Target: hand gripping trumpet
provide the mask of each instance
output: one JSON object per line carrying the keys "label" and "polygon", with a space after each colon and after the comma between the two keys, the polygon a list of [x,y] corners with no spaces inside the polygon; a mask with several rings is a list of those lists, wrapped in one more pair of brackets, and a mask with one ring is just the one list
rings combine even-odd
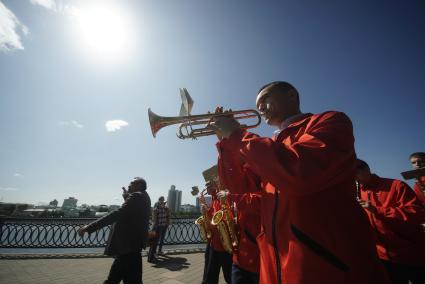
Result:
{"label": "hand gripping trumpet", "polygon": [[198,115],[191,115],[190,113],[194,102],[185,88],[181,88],[180,92],[182,99],[182,103],[180,112],[180,116],[170,117],[166,117],[160,116],[152,112],[150,108],[148,110],[148,114],[152,133],[155,138],[157,133],[163,127],[175,124],[180,124],[179,128],[177,132],[177,137],[181,139],[187,139],[189,138],[196,139],[203,136],[215,135],[214,131],[208,128],[211,120],[218,116],[229,115],[240,122],[244,120],[248,120],[256,118],[256,122],[251,124],[242,124],[241,122],[240,128],[245,129],[256,128],[261,122],[261,116],[259,112],[253,109],[234,111],[230,111],[223,114],[216,113],[210,113]]}

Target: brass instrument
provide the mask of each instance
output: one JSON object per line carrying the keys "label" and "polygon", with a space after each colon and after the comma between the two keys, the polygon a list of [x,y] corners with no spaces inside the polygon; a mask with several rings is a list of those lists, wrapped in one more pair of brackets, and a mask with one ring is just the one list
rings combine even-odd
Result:
{"label": "brass instrument", "polygon": [[[201,216],[197,219],[195,220],[195,224],[198,225],[202,238],[207,242],[211,240],[212,236],[210,224],[211,224],[211,219],[207,211],[203,211]],[[201,205],[201,208],[206,207],[206,203],[204,195],[204,193],[206,189],[204,189],[200,194],[199,201]],[[194,192],[191,194],[195,195],[197,194],[196,190],[191,191]]]}
{"label": "brass instrument", "polygon": [[[153,136],[156,137],[156,133],[162,128],[174,124],[180,124],[177,134],[177,137],[181,139],[185,139],[189,138],[196,139],[203,136],[215,135],[214,131],[208,128],[208,126],[214,118],[225,115],[232,116],[238,121],[246,119],[257,118],[256,122],[252,124],[241,124],[239,128],[245,129],[256,128],[261,122],[261,116],[259,112],[253,109],[242,110],[238,111],[230,111],[223,114],[217,113],[210,113],[198,115],[189,115],[193,104],[193,101],[188,94],[186,89],[180,89],[183,102],[181,111],[180,112],[181,116],[171,117],[165,117],[155,114],[149,107],[148,112],[149,120]],[[195,126],[199,128],[194,128]]]}
{"label": "brass instrument", "polygon": [[238,239],[236,232],[236,227],[233,215],[229,207],[226,199],[222,198],[220,201],[222,209],[216,212],[213,217],[211,223],[212,225],[216,226],[217,230],[218,230],[223,247],[227,252],[231,254],[233,253],[233,249],[237,249],[239,244]]}
{"label": "brass instrument", "polygon": [[[162,128],[174,124],[180,124],[177,134],[177,138],[184,139],[190,138],[195,139],[204,136],[215,135],[215,132],[207,127],[213,118],[223,116],[223,114],[208,114],[184,116],[170,117],[164,117],[157,115],[149,109],[148,110],[149,119],[153,136],[156,137],[156,133]],[[257,117],[257,121],[255,124],[249,125],[242,124],[239,128],[248,129],[257,127],[261,122],[261,118],[260,113],[252,109],[226,112],[225,115],[232,115],[237,120],[247,119]],[[193,128],[193,126],[204,126],[197,128]]]}
{"label": "brass instrument", "polygon": [[[232,212],[227,202],[226,198],[220,199],[221,209],[214,214],[211,221],[211,225],[216,226],[218,232],[224,249],[232,255],[233,249],[237,249],[238,245],[238,240],[236,232],[236,227]],[[202,172],[205,181],[213,183],[216,185],[218,191],[223,190],[222,186],[219,180],[218,173],[218,169],[217,164]]]}

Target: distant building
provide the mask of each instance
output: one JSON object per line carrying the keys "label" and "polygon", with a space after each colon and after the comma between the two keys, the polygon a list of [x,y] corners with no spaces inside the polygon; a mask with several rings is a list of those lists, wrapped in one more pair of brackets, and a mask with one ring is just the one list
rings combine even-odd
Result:
{"label": "distant building", "polygon": [[108,212],[113,211],[113,208],[116,206],[114,205],[109,206],[107,205],[102,204],[100,205],[94,205],[89,208],[94,212],[92,213],[94,217],[100,217],[104,216],[108,214]]}
{"label": "distant building", "polygon": [[64,217],[71,218],[75,218],[79,217],[80,213],[80,212],[77,208],[67,207],[65,207],[69,209],[65,210],[64,211]]}
{"label": "distant building", "polygon": [[184,204],[180,206],[180,211],[178,212],[190,213],[194,213],[200,211],[196,208],[197,207],[191,204]]}
{"label": "distant building", "polygon": [[109,210],[109,209],[108,205],[99,205],[97,209],[97,212],[108,212]]}
{"label": "distant building", "polygon": [[95,212],[95,217],[102,217],[108,214],[108,212]]}
{"label": "distant building", "polygon": [[119,209],[121,206],[119,205],[109,205],[109,212]]}
{"label": "distant building", "polygon": [[171,187],[169,191],[168,190],[167,205],[172,213],[175,212],[180,212],[181,200],[182,191],[176,189],[175,185],[171,185]]}
{"label": "distant building", "polygon": [[91,209],[86,203],[85,205],[87,206],[81,206],[79,209],[79,217],[86,218],[95,217],[95,215],[96,211]]}
{"label": "distant building", "polygon": [[[212,201],[212,197],[210,196],[204,196],[205,200],[207,206],[211,206]],[[197,197],[196,200],[196,207],[199,211],[200,209],[200,197]]]}
{"label": "distant building", "polygon": [[32,209],[27,209],[22,211],[19,215],[21,216],[30,217],[38,217],[46,213],[52,209],[35,208],[30,208]]}
{"label": "distant building", "polygon": [[62,205],[62,209],[66,210],[76,208],[77,206],[77,204],[78,200],[73,197],[70,197],[66,199],[65,198]]}
{"label": "distant building", "polygon": [[200,211],[200,204],[199,197],[196,197],[195,208],[196,206],[197,211]]}
{"label": "distant building", "polygon": [[27,209],[32,208],[35,206],[31,204],[15,203],[6,203],[0,202],[0,216],[10,216],[21,215],[22,212]]}
{"label": "distant building", "polygon": [[53,201],[49,202],[49,206],[55,208],[58,206],[58,202],[55,198]]}

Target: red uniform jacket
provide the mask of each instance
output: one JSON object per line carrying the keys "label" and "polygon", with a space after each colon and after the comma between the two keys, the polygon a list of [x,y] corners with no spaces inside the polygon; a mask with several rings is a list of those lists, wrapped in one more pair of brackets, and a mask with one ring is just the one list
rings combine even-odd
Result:
{"label": "red uniform jacket", "polygon": [[291,284],[308,283],[356,283],[386,283],[387,279],[384,269],[377,256],[373,234],[366,215],[355,198],[355,186],[354,182],[356,159],[351,121],[345,114],[337,112],[326,112],[318,115],[306,114],[290,125],[273,138],[266,138],[241,130],[235,132],[227,139],[223,139],[219,145],[219,165],[231,184],[228,189],[236,193],[253,188],[259,177],[261,181],[261,206],[262,232],[257,239],[260,251],[260,283],[287,283]]}
{"label": "red uniform jacket", "polygon": [[[420,188],[422,187],[425,188],[425,177],[421,177],[420,180],[421,181],[416,181],[414,185],[414,191],[421,204],[425,206],[425,195],[423,191],[424,190]],[[419,184],[420,182],[421,184],[421,185]]]}
{"label": "red uniform jacket", "polygon": [[381,178],[374,174],[371,180],[368,184],[360,186],[361,200],[370,201],[377,211],[375,215],[366,209],[371,224],[375,232],[378,254],[381,259],[397,263],[416,265],[421,265],[425,267],[425,233],[421,225],[425,220],[425,210],[410,187],[402,181],[391,179]]}
{"label": "red uniform jacket", "polygon": [[260,218],[260,194],[238,194],[236,195],[231,195],[231,200],[236,203],[237,213],[237,226],[239,245],[238,249],[233,252],[233,263],[243,269],[250,272],[259,273],[259,251],[256,239],[259,234],[261,229]]}

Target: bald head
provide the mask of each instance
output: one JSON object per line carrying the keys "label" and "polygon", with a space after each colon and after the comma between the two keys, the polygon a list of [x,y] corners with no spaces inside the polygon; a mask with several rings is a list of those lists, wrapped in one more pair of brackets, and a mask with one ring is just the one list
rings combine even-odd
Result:
{"label": "bald head", "polygon": [[260,88],[256,101],[257,108],[263,115],[266,122],[270,125],[279,127],[287,118],[300,113],[300,103],[298,91],[289,83],[282,81],[276,81],[267,84]]}
{"label": "bald head", "polygon": [[260,94],[264,89],[275,90],[281,94],[284,95],[286,94],[287,95],[290,93],[295,96],[298,102],[298,106],[299,104],[299,94],[295,87],[291,84],[287,82],[283,81],[273,81],[263,86],[259,89],[258,94]]}

